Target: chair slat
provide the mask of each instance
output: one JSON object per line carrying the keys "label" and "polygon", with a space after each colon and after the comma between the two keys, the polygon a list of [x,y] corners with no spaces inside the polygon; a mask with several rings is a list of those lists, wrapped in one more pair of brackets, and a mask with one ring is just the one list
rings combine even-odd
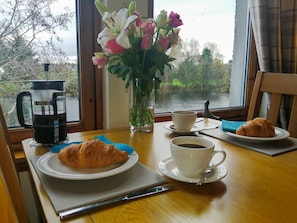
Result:
{"label": "chair slat", "polygon": [[[12,152],[11,144],[6,124],[1,107],[0,108],[0,165],[3,172],[4,179],[8,189],[9,195],[11,199],[13,205],[16,212],[17,218],[19,222],[25,223],[29,222],[29,217],[28,212],[26,208],[24,197],[21,187],[18,174],[16,170],[15,161]],[[6,207],[1,204],[1,209]]]}
{"label": "chair slat", "polygon": [[297,126],[296,128],[297,124],[297,96],[295,96],[293,100],[292,108],[291,109],[290,122],[288,127],[288,131],[289,131],[292,137],[297,137]]}
{"label": "chair slat", "polygon": [[272,93],[270,99],[270,106],[267,117],[274,125],[276,125],[278,121],[280,110],[282,98],[282,95],[280,94]]}
{"label": "chair slat", "polygon": [[3,173],[1,166],[0,167],[0,201],[1,205],[0,212],[0,222],[18,223],[16,222],[18,222],[15,209],[11,200],[11,196],[10,198],[9,193],[8,187],[4,178]]}
{"label": "chair slat", "polygon": [[260,90],[263,73],[264,72],[258,72],[256,78],[254,85],[254,86],[250,102],[249,107],[247,118],[247,120],[252,120],[255,116],[257,114],[260,112],[260,109],[263,96],[263,92],[261,91]]}

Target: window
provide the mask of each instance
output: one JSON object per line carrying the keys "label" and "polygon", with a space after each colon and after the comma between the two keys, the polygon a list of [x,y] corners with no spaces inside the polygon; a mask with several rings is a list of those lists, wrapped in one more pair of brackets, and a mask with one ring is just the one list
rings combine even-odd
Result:
{"label": "window", "polygon": [[[65,89],[67,96],[66,105],[66,109],[73,112],[67,112],[67,122],[80,121],[79,108],[79,102],[77,54],[76,22],[75,15],[76,10],[75,5],[75,1],[66,2],[61,0],[55,2],[49,1],[42,1],[32,5],[25,1],[5,1],[1,0],[2,15],[0,21],[2,25],[0,29],[1,52],[4,52],[0,60],[0,90],[1,92],[0,103],[5,114],[7,125],[10,127],[19,127],[17,116],[16,101],[17,94],[23,91],[30,91],[30,80],[65,80]],[[30,103],[23,103],[23,113],[26,118],[26,123],[32,123],[31,115]]]}
{"label": "window", "polygon": [[[77,78],[68,85],[69,89],[75,91],[74,95],[79,103],[74,106],[76,111],[74,116],[69,118],[68,132],[87,130],[98,128],[102,128],[102,102],[100,89],[96,89],[96,85],[101,87],[101,77],[94,75],[94,67],[90,59],[94,50],[96,38],[96,33],[98,30],[94,31],[94,27],[100,30],[100,19],[92,1],[73,0],[67,3],[60,0],[55,4],[65,3],[69,9],[69,13],[73,16],[69,20],[74,19],[70,25],[69,30],[62,26],[62,30],[58,29],[56,31],[62,33],[64,37],[71,33],[69,37],[74,45],[70,46],[65,43],[66,40],[60,45],[63,50],[77,50],[77,64],[72,60],[72,55],[68,55],[69,60],[65,66],[71,70],[70,74]],[[6,89],[14,91],[14,95],[5,95],[10,93],[3,89],[0,95],[1,107],[4,100],[12,100],[13,105],[17,93],[25,90],[29,90],[28,86],[21,87],[25,76],[27,80],[33,79],[37,76],[46,75],[53,76],[60,79],[65,78],[54,72],[56,64],[62,58],[56,57],[57,60],[47,61],[44,60],[36,65],[36,58],[32,56],[32,64],[27,64],[27,66],[19,66],[19,72],[25,71],[19,77],[9,81],[5,78],[2,61],[4,54],[1,54],[0,59],[1,63],[0,67],[0,85],[6,85]],[[32,136],[32,131],[29,129],[15,128],[11,128],[10,133],[12,141],[17,143],[21,140]],[[0,22],[4,28],[2,17],[12,12],[15,1],[6,1],[0,0],[1,4],[0,9],[1,16]],[[41,7],[42,5],[51,4],[53,1],[44,0],[36,2],[36,5],[30,5],[28,10],[33,7]],[[49,73],[44,72],[43,65],[46,62],[51,62]],[[1,52],[3,52],[3,29],[0,28],[1,40],[0,42]],[[61,13],[63,7],[54,6],[53,13]],[[15,124],[11,124],[10,120],[6,119],[9,126],[15,126]],[[5,110],[7,112],[11,111],[13,106]],[[10,44],[17,44],[17,41],[11,41]],[[47,52],[45,47],[44,56],[48,56]],[[73,108],[66,114],[72,113]],[[27,73],[33,76],[28,77]],[[16,66],[21,63],[15,63]],[[47,35],[42,37],[49,37]],[[25,67],[27,70],[23,70]],[[13,99],[8,99],[10,97]]]}
{"label": "window", "polygon": [[189,0],[185,2],[174,0],[154,0],[154,17],[156,17],[163,8],[168,12],[173,11],[181,15],[184,24],[181,28],[180,34],[182,38],[183,48],[175,63],[176,67],[167,71],[164,84],[160,91],[160,98],[157,102],[155,110],[158,113],[166,112],[174,110],[198,110],[202,109],[206,100],[210,100],[210,108],[224,108],[244,106],[245,101],[246,65],[248,28],[247,15],[247,1],[243,1],[229,0],[225,1],[215,0]]}
{"label": "window", "polygon": [[[100,28],[101,19],[94,5],[93,1],[73,0],[76,4],[77,34],[77,42],[78,64],[77,68],[78,72],[78,83],[79,101],[80,121],[76,122],[70,123],[68,127],[68,132],[80,131],[84,130],[99,129],[104,127],[103,120],[109,118],[114,121],[114,116],[118,116],[118,113],[111,117],[111,113],[104,114],[106,105],[102,102],[106,100],[103,95],[104,88],[111,88],[106,83],[106,81],[99,70],[94,67],[90,59],[94,51],[98,51],[100,47],[96,43],[96,38]],[[240,100],[243,100],[245,94],[243,89],[250,91],[252,82],[245,83],[246,78],[242,69],[243,66],[246,62],[246,52],[242,50],[245,49],[246,40],[248,36],[245,31],[236,32],[237,27],[246,26],[246,21],[241,19],[248,17],[242,16],[247,14],[247,1],[237,1],[236,10],[242,10],[236,19],[235,30],[235,40],[241,40],[234,43],[239,44],[234,47],[233,56],[236,52],[242,54],[236,54],[237,63],[232,59],[232,70],[230,86],[230,94],[238,95],[238,93],[232,93],[232,85],[235,89],[240,88]],[[181,10],[172,8],[175,5],[169,0],[155,0],[153,4],[153,0],[137,0],[138,9],[141,5],[141,14],[145,15],[145,11],[152,15],[153,6],[156,12],[158,11],[156,7],[161,2],[167,2],[168,7],[159,6],[160,9],[173,10],[181,14]],[[216,112],[224,111],[220,117],[238,117],[246,115],[246,109],[229,109],[234,105],[230,103],[222,110],[216,110]],[[13,142],[18,142],[25,138],[31,137],[31,130],[23,129],[11,129],[10,133]],[[162,108],[156,116],[156,121],[167,120],[171,118],[167,109]],[[108,0],[109,5],[115,4],[117,9],[124,4]],[[236,106],[240,105],[244,105],[243,101],[237,101],[229,98],[229,101],[236,102]],[[193,103],[193,109],[202,109],[200,104]],[[191,5],[184,3],[181,8]],[[254,65],[250,65],[248,69],[255,67],[256,61]],[[110,81],[122,81],[115,78]],[[212,109],[213,107],[212,98],[210,98]],[[17,92],[24,89],[17,88]],[[0,70],[0,79],[3,77]],[[238,69],[234,69],[236,63]],[[0,98],[5,97],[1,94]],[[118,88],[112,88],[113,91]],[[121,104],[126,101],[120,101]],[[28,90],[27,86],[24,90]],[[183,32],[184,27],[181,28]],[[43,71],[41,66],[41,73]],[[115,98],[108,98],[112,100]]]}

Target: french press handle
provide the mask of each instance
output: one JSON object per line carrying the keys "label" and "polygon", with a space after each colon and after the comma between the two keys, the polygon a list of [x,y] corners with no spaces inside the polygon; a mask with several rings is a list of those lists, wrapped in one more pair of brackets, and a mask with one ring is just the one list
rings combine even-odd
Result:
{"label": "french press handle", "polygon": [[54,93],[53,94],[53,99],[52,104],[53,106],[55,119],[58,119],[58,114],[57,101],[57,97],[62,96],[64,96],[65,92],[56,92]]}
{"label": "french press handle", "polygon": [[17,95],[16,101],[16,105],[17,113],[18,120],[21,126],[27,128],[32,128],[32,125],[28,124],[25,123],[25,121],[23,111],[23,99],[25,96],[29,96],[32,102],[31,93],[29,91],[25,91],[20,93]]}

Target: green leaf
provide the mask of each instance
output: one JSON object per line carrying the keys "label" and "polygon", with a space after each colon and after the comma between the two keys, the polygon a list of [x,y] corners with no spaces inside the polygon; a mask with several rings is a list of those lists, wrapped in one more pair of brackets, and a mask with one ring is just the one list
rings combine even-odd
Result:
{"label": "green leaf", "polygon": [[119,64],[111,65],[108,67],[108,71],[113,74],[117,74],[121,69],[121,67],[122,65],[118,63]]}

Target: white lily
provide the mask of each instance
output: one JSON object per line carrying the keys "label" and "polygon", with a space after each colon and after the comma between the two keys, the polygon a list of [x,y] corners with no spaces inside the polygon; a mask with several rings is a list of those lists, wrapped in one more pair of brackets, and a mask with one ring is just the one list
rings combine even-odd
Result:
{"label": "white lily", "polygon": [[104,12],[104,13],[102,17],[104,22],[106,26],[99,34],[97,40],[97,41],[101,46],[105,47],[106,42],[111,39],[116,39],[116,43],[126,49],[131,47],[128,36],[127,31],[128,26],[133,22],[134,22],[137,17],[138,16],[134,15],[128,16],[128,9],[124,8],[119,10],[119,12],[115,12],[115,11],[111,13],[109,12]]}
{"label": "white lily", "polygon": [[[181,51],[182,47],[182,46],[181,42],[179,42],[166,51],[166,53],[169,57],[174,58],[178,58],[179,55]],[[178,68],[180,61],[178,60],[174,60],[169,63],[173,66],[173,67]]]}
{"label": "white lily", "polygon": [[178,43],[174,45],[169,49],[167,50],[166,54],[171,57],[174,58],[176,58],[180,52],[182,48],[182,46],[181,42],[178,42]]}

